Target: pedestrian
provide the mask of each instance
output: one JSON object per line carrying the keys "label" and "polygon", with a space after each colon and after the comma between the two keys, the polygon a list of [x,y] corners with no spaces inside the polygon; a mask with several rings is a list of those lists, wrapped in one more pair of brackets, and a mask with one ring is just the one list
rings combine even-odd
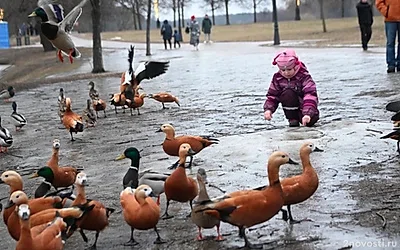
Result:
{"label": "pedestrian", "polygon": [[190,44],[194,46],[197,51],[198,49],[199,40],[200,34],[200,27],[198,21],[196,20],[194,14],[192,17],[191,15],[191,20],[189,25],[190,35]]}
{"label": "pedestrian", "polygon": [[398,42],[397,54],[397,58],[395,55],[395,50],[396,36],[399,36],[400,30],[400,0],[375,0],[376,7],[384,17],[385,19],[386,46],[386,55],[387,69],[387,73],[391,73],[395,72],[396,68],[399,73],[400,69],[400,57],[399,53],[400,49],[400,45]]}
{"label": "pedestrian", "polygon": [[168,20],[164,20],[161,29],[161,35],[163,36],[164,46],[167,51],[167,41],[169,44],[171,50],[172,48],[171,40],[172,38],[172,28],[170,24],[169,25]]}
{"label": "pedestrian", "polygon": [[204,43],[208,43],[213,42],[210,39],[211,30],[212,28],[212,23],[207,14],[206,14],[202,22],[202,31],[204,34]]}
{"label": "pedestrian", "polygon": [[273,65],[277,65],[279,70],[274,74],[267,94],[267,98],[264,104],[264,118],[267,120],[271,120],[273,114],[276,110],[280,102],[281,103],[286,119],[288,119],[290,127],[296,127],[300,126],[300,122],[305,126],[311,127],[319,120],[318,99],[316,85],[304,64],[298,58],[294,50],[288,49],[277,54],[272,63]]}
{"label": "pedestrian", "polygon": [[370,4],[369,5],[368,0],[360,0],[360,1],[356,6],[358,16],[358,20],[361,33],[361,35],[362,47],[365,52],[368,48],[368,42],[370,41],[372,33],[373,15],[372,8]]}
{"label": "pedestrian", "polygon": [[180,49],[181,46],[180,43],[181,39],[180,35],[176,29],[175,28],[173,37],[174,39],[174,48],[176,48],[177,43]]}

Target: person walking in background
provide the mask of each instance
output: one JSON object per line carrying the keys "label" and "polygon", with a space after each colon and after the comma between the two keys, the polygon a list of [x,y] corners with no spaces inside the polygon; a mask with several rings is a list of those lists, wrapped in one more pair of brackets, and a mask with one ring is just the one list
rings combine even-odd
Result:
{"label": "person walking in background", "polygon": [[171,49],[172,49],[172,45],[171,41],[172,37],[172,28],[170,24],[169,24],[167,20],[164,20],[163,24],[161,28],[161,35],[163,36],[164,46],[167,51],[167,41],[168,41],[170,48]]}
{"label": "person walking in background", "polygon": [[190,35],[190,44],[194,46],[197,51],[198,49],[199,40],[200,34],[200,27],[198,21],[196,20],[194,14],[192,17],[191,15],[191,20],[189,25]]}
{"label": "person walking in background", "polygon": [[204,43],[208,43],[213,41],[210,40],[211,29],[212,27],[212,23],[207,14],[206,14],[202,22],[202,32],[204,33],[204,37],[205,37]]}
{"label": "person walking in background", "polygon": [[396,68],[399,73],[400,69],[400,58],[399,54],[400,44],[398,44],[397,52],[397,56],[396,58],[395,48],[396,38],[400,32],[400,0],[375,0],[376,7],[379,11],[385,18],[386,47],[387,73],[391,73],[395,72]]}
{"label": "person walking in background", "polygon": [[361,35],[362,47],[365,52],[368,48],[368,42],[370,41],[372,33],[373,15],[372,8],[370,4],[369,5],[368,0],[360,0],[360,1],[356,6],[358,16],[358,20],[361,33]]}
{"label": "person walking in background", "polygon": [[174,40],[174,48],[176,48],[177,43],[180,49],[181,46],[180,43],[181,39],[180,35],[176,29],[175,28],[173,36]]}

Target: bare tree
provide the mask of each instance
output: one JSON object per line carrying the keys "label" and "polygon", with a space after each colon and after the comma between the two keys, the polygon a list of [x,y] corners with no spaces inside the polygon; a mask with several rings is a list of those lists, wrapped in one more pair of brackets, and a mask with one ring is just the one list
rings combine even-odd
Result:
{"label": "bare tree", "polygon": [[341,17],[344,18],[345,16],[345,0],[341,0]]}
{"label": "bare tree", "polygon": [[[260,5],[264,4],[264,6],[268,4],[270,4],[270,0],[251,0],[251,4],[253,9],[253,22],[256,23],[257,23],[257,10],[259,9]],[[244,7],[245,8],[249,7],[249,0],[239,0],[238,2],[240,6]]]}
{"label": "bare tree", "polygon": [[230,25],[229,14],[229,9],[228,5],[229,7],[229,1],[231,0],[224,0],[225,9],[226,21],[226,25]]}
{"label": "bare tree", "polygon": [[133,18],[134,28],[136,30],[142,30],[141,19],[140,8],[142,4],[139,0],[115,0],[115,1],[126,9],[128,9],[131,13]]}
{"label": "bare tree", "polygon": [[146,28],[146,56],[150,56],[151,55],[150,46],[150,32],[151,16],[152,0],[147,0],[147,11]]}
{"label": "bare tree", "polygon": [[323,31],[324,33],[327,32],[326,23],[325,21],[324,8],[323,6],[324,0],[319,0],[320,8],[320,17],[322,21]]}
{"label": "bare tree", "polygon": [[222,7],[222,2],[217,0],[205,0],[207,7],[211,7],[212,17],[212,22],[214,26],[215,24],[215,10],[216,10]]}
{"label": "bare tree", "polygon": [[92,73],[98,73],[105,72],[103,64],[102,50],[101,39],[101,10],[100,8],[101,4],[101,0],[91,0],[92,8],[92,20],[93,30],[92,34],[93,38],[93,66]]}

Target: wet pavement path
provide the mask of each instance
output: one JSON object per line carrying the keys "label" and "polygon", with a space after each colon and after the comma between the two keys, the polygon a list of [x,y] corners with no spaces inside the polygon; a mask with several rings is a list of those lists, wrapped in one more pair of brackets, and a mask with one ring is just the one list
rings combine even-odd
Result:
{"label": "wet pavement path", "polygon": [[[392,195],[398,202],[399,192],[396,187],[399,181],[395,142],[380,140],[380,132],[391,132],[390,114],[383,110],[387,102],[399,98],[400,74],[387,75],[385,71],[385,56],[383,49],[378,48],[366,53],[354,48],[316,49],[297,49],[300,60],[304,61],[317,84],[320,101],[321,120],[315,128],[288,128],[280,107],[270,122],[264,121],[262,107],[270,80],[276,69],[270,62],[280,48],[260,47],[258,43],[218,43],[210,45],[201,45],[199,52],[186,45],[180,50],[164,51],[161,44],[152,46],[153,59],[171,61],[167,74],[141,84],[147,94],[167,90],[180,98],[181,107],[172,104],[164,111],[160,103],[146,99],[140,116],[128,113],[115,115],[112,107],[108,106],[108,118],[100,118],[97,127],[87,129],[71,144],[67,130],[62,128],[57,115],[57,97],[59,88],[63,87],[67,97],[72,97],[72,110],[80,112],[84,109],[88,95],[87,81],[77,81],[48,85],[18,93],[14,98],[18,103],[19,111],[27,117],[29,124],[19,133],[14,133],[14,146],[9,151],[24,158],[1,155],[1,170],[45,165],[51,154],[51,142],[55,137],[61,140],[60,165],[84,166],[90,182],[86,195],[118,210],[110,218],[110,227],[100,234],[98,249],[131,249],[122,245],[129,237],[129,228],[122,219],[118,195],[122,189],[122,178],[129,166],[129,160],[114,163],[113,159],[131,145],[142,150],[141,169],[168,172],[167,167],[177,160],[163,153],[161,145],[165,135],[155,132],[164,122],[175,125],[177,135],[184,134],[212,135],[220,139],[220,143],[204,150],[195,157],[196,167],[204,167],[208,172],[210,182],[228,192],[266,184],[266,162],[271,152],[276,149],[286,151],[299,162],[298,149],[305,140],[311,140],[325,152],[311,154],[311,162],[319,174],[320,186],[312,198],[292,208],[295,218],[309,218],[314,221],[289,226],[280,219],[281,213],[268,222],[257,226],[248,235],[252,242],[271,242],[263,248],[292,249],[337,249],[353,245],[353,249],[365,249],[373,244],[379,249],[390,249],[391,240],[400,245],[398,233],[398,204],[386,205],[382,201]],[[160,246],[154,246],[155,234],[152,230],[134,233],[141,249],[222,249],[240,247],[244,242],[237,237],[237,229],[225,223],[220,226],[226,241],[218,243],[211,239],[201,242],[194,241],[198,229],[185,217],[189,212],[189,204],[171,203],[170,212],[176,218],[159,222],[160,235],[169,242]],[[103,42],[105,69],[111,71],[126,71],[128,43],[115,42]],[[119,89],[119,78],[96,79],[96,86],[103,100]],[[1,249],[12,249],[15,245],[4,226],[0,226]],[[3,126],[10,128],[11,104],[0,103]],[[67,241],[65,249],[83,249],[85,245],[78,233]],[[300,173],[300,167],[282,166],[281,177]],[[32,194],[40,180],[24,179],[27,194]],[[386,230],[381,229],[381,218],[375,214],[383,207],[393,208],[381,211],[388,219]],[[144,45],[137,45],[136,61],[146,60]],[[209,186],[209,194],[215,197],[223,193]],[[205,236],[215,237],[215,229],[203,231]],[[76,39],[78,45],[90,46],[90,41]],[[78,71],[87,72],[91,66],[90,61]],[[9,188],[1,188],[0,197],[6,196]],[[165,207],[165,199],[162,195],[162,213]],[[89,233],[92,240],[95,234]]]}

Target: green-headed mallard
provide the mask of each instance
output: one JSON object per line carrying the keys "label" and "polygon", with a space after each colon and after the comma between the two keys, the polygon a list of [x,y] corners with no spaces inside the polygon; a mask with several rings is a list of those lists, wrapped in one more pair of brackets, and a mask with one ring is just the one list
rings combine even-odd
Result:
{"label": "green-headed mallard", "polygon": [[17,106],[16,102],[13,102],[12,105],[13,111],[11,115],[10,115],[13,120],[14,125],[16,129],[16,131],[18,131],[24,126],[27,124],[27,121],[25,117],[21,114],[17,112]]}
{"label": "green-headed mallard", "polygon": [[64,19],[64,10],[61,4],[57,4],[54,0],[39,0],[37,5],[39,6],[27,17],[33,17],[37,16],[41,18],[41,28],[42,32],[48,39],[58,50],[57,54],[60,61],[63,62],[62,52],[68,55],[70,62],[73,63],[73,58],[81,58],[81,53],[77,49],[71,38],[68,34],[72,29],[78,19],[82,13],[82,8],[88,0],[83,0],[75,7],[71,10]]}
{"label": "green-headed mallard", "polygon": [[0,92],[0,99],[4,99],[7,103],[11,97],[12,98],[15,94],[14,88],[12,86],[8,86],[10,87],[6,87],[8,88],[1,91]]}
{"label": "green-headed mallard", "polygon": [[13,138],[11,134],[8,129],[5,128],[1,126],[1,116],[0,118],[0,152],[7,152],[9,146],[10,148],[13,143]]}
{"label": "green-headed mallard", "polygon": [[123,154],[122,154],[114,160],[121,160],[127,158],[131,160],[131,165],[128,170],[123,179],[123,188],[129,187],[136,188],[141,185],[147,185],[151,187],[154,193],[157,198],[157,204],[160,205],[160,194],[164,193],[164,185],[165,181],[169,176],[169,174],[158,173],[154,172],[146,172],[139,174],[140,153],[138,149],[134,147],[130,147],[125,150]]}

